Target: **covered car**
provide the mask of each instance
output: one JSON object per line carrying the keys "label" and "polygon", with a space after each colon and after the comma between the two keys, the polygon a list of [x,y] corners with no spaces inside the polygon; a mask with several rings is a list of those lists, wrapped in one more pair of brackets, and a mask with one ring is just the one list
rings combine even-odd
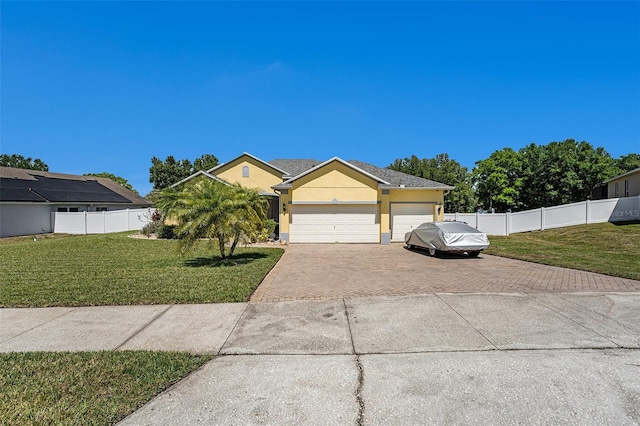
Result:
{"label": "covered car", "polygon": [[452,221],[450,222],[432,222],[424,223],[411,231],[405,234],[405,243],[409,249],[420,248],[427,249],[431,255],[435,255],[439,252],[460,253],[466,253],[472,257],[477,257],[481,251],[487,248],[490,244],[487,235],[463,222]]}

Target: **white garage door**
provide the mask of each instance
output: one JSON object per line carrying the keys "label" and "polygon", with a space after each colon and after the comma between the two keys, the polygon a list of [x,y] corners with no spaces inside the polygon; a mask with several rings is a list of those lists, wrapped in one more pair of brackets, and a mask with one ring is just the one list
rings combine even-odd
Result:
{"label": "white garage door", "polygon": [[396,242],[400,242],[404,241],[405,233],[410,231],[425,222],[433,222],[434,204],[420,203],[391,203],[391,220],[392,232],[391,241]]}
{"label": "white garage door", "polygon": [[378,205],[293,205],[291,208],[290,243],[323,243],[327,242],[352,243],[378,243],[380,238],[379,211]]}

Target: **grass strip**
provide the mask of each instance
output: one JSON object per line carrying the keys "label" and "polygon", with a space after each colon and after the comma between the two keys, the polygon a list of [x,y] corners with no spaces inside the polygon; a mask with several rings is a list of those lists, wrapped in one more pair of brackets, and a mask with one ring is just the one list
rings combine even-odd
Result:
{"label": "grass strip", "polygon": [[20,238],[0,242],[0,277],[0,307],[28,307],[207,303],[245,302],[279,259],[284,251],[280,248],[238,248],[231,262],[221,263],[216,247],[208,247],[204,242],[188,257],[179,257],[176,240],[152,240],[128,238],[127,233],[74,236],[47,238],[36,241],[31,238]]}
{"label": "grass strip", "polygon": [[0,354],[0,424],[15,425],[42,425],[46,424],[69,425],[111,425],[124,418],[158,394],[202,365],[213,357],[171,352],[130,351],[103,352],[56,353],[38,352]]}
{"label": "grass strip", "polygon": [[550,265],[589,271],[619,277],[640,280],[640,224],[633,224],[615,225],[611,223],[592,224],[552,229],[541,231],[514,234],[507,236],[490,236],[491,245],[485,253]]}

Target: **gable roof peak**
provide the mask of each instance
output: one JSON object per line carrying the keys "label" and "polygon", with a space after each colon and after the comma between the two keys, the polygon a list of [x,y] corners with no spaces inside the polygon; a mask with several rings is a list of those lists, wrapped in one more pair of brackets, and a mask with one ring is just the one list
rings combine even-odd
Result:
{"label": "gable roof peak", "polygon": [[336,161],[382,184],[390,185],[389,183],[375,175],[367,171],[362,169],[351,163],[344,160],[339,157],[335,156],[321,163],[320,163],[309,169],[292,177],[278,185],[274,186],[273,188],[288,186],[292,184],[292,182],[317,170],[335,161]]}
{"label": "gable roof peak", "polygon": [[283,174],[287,173],[283,170],[257,157],[247,152],[243,152],[242,154],[225,163],[222,163],[208,170],[207,169],[207,173],[211,173],[216,170],[233,162],[240,159],[244,156],[246,156],[279,172]]}

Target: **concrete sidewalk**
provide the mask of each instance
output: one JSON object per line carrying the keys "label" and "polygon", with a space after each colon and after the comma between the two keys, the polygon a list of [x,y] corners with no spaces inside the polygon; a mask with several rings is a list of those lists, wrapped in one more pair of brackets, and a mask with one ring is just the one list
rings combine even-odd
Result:
{"label": "concrete sidewalk", "polygon": [[18,309],[0,309],[0,351],[62,351],[152,349],[214,354],[219,356],[127,418],[122,424],[345,424],[491,423],[638,424],[640,413],[640,293],[625,293],[443,294],[318,301],[298,301],[281,303]]}

